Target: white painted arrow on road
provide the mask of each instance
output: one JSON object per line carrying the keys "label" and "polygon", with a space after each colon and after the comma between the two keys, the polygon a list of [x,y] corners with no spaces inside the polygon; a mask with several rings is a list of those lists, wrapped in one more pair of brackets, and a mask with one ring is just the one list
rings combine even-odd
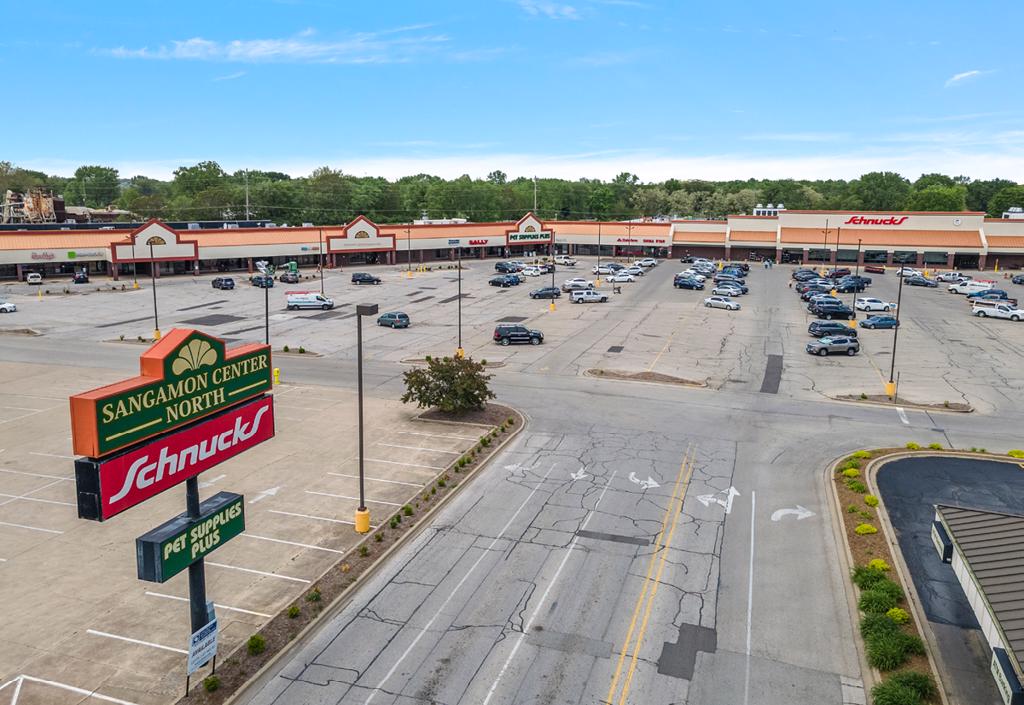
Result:
{"label": "white painted arrow on road", "polygon": [[258,502],[270,496],[275,496],[282,487],[278,486],[260,492],[256,497],[249,501],[249,504],[253,504]]}
{"label": "white painted arrow on road", "polygon": [[[726,514],[730,514],[732,507],[734,498],[741,494],[732,486],[728,489],[715,494],[698,495],[697,499],[706,507],[713,503],[717,503],[724,508]],[[725,498],[718,498],[716,494],[726,494]]]}
{"label": "white painted arrow on road", "polygon": [[660,487],[660,485],[649,476],[648,476],[647,480],[641,480],[637,478],[635,472],[630,472],[629,479],[632,483],[640,485],[645,490]]}
{"label": "white painted arrow on road", "polygon": [[773,522],[777,522],[787,515],[794,515],[798,521],[814,516],[816,514],[800,505],[796,505],[796,508],[785,508],[777,510],[771,515],[771,519]]}
{"label": "white painted arrow on road", "polygon": [[570,477],[574,480],[582,480],[588,476],[582,467],[578,472],[570,473]]}

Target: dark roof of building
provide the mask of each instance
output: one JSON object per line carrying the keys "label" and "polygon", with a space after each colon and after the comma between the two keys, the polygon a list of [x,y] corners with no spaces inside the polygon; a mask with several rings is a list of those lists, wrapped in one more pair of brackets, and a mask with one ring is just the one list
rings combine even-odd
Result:
{"label": "dark roof of building", "polygon": [[1024,516],[961,507],[938,505],[937,509],[981,590],[1018,664],[1024,663]]}

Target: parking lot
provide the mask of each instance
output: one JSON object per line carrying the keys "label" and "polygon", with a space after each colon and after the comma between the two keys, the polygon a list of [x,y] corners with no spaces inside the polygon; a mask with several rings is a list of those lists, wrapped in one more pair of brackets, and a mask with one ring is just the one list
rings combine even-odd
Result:
{"label": "parking lot", "polygon": [[[520,286],[501,288],[487,285],[495,273],[493,260],[465,260],[462,275],[461,345],[469,355],[504,364],[499,374],[581,375],[592,369],[659,373],[721,389],[764,391],[804,398],[882,393],[889,376],[893,338],[892,330],[859,330],[862,350],[857,356],[812,357],[805,352],[808,324],[815,319],[789,287],[792,265],[767,270],[755,263],[748,277],[750,293],[738,298],[743,308],[736,312],[703,307],[702,303],[711,292],[672,288],[672,275],[686,267],[669,259],[635,282],[619,284],[619,294],[604,280],[599,288],[609,294],[609,303],[571,304],[564,294],[551,312],[548,300],[528,298],[528,291],[552,284],[551,275],[529,278]],[[327,273],[323,290],[336,304],[332,311],[287,311],[284,291],[320,291],[319,279],[269,289],[269,324],[272,345],[345,359],[355,358],[355,303],[379,303],[381,311],[403,311],[411,317],[412,326],[398,331],[369,325],[363,334],[367,359],[391,362],[451,353],[459,346],[458,272],[450,268],[409,274],[399,266],[368,268],[382,279],[380,286],[357,286],[348,281],[357,268]],[[1005,320],[973,318],[963,296],[950,294],[942,284],[937,288],[904,287],[895,371],[901,398],[923,403],[964,402],[991,413],[1019,393],[1023,383],[1024,327]],[[95,283],[78,288],[78,295],[33,297],[36,289],[23,284],[5,285],[7,299],[18,304],[20,311],[0,318],[3,327],[30,327],[52,337],[128,343],[153,331],[151,289],[130,290],[125,292],[97,292]],[[209,276],[165,278],[157,283],[160,327],[193,326],[235,342],[263,341],[265,293],[239,277],[234,291],[214,290]],[[513,322],[544,331],[545,345],[495,347],[492,335],[497,322]],[[892,272],[871,275],[874,283],[862,294],[840,294],[843,301],[865,295],[896,302],[898,277]],[[576,268],[559,267],[553,279],[556,286],[577,275],[593,280],[594,258],[581,258]],[[997,279],[1012,292],[1022,287],[989,272],[978,276]]]}
{"label": "parking lot", "polygon": [[[162,584],[141,582],[136,577],[134,538],[184,510],[184,490],[176,488],[102,524],[77,519],[67,396],[124,377],[116,372],[3,362],[0,373],[4,394],[0,407],[0,635],[0,686],[22,674],[52,682],[22,681],[18,704],[60,705],[83,702],[79,687],[130,703],[166,703],[183,692],[189,628],[187,571]],[[201,475],[203,497],[224,490],[245,494],[247,531],[213,553],[206,563],[208,598],[216,602],[224,654],[272,616],[300,598],[310,585],[360,538],[351,526],[358,499],[355,401],[352,392],[327,388],[286,385],[275,388],[277,437]],[[373,525],[403,505],[476,440],[473,426],[414,420],[415,411],[395,401],[367,401],[366,492]]]}

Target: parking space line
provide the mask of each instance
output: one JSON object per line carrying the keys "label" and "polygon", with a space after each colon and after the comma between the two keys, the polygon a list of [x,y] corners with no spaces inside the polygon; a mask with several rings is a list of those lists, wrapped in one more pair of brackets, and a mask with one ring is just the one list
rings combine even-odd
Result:
{"label": "parking space line", "polygon": [[300,578],[281,574],[268,572],[226,564],[218,563],[206,560],[205,565],[211,566],[259,575],[266,577],[278,578],[289,581],[310,584],[310,580]]}
{"label": "parking space line", "polygon": [[370,458],[364,458],[368,462],[376,462],[388,464],[397,465],[408,467],[414,467],[438,470],[444,470],[444,467],[402,462]]}
{"label": "parking space line", "polygon": [[272,513],[288,516],[291,516],[314,520],[324,521],[328,522],[354,526],[354,522],[332,518],[277,510],[267,510]]}
{"label": "parking space line", "polygon": [[[423,483],[412,483],[364,476],[364,480],[391,484],[395,484],[420,488],[425,486]],[[358,479],[358,475],[331,472],[327,472],[328,475],[354,479]]]}
{"label": "parking space line", "polygon": [[188,651],[186,650],[154,643],[114,634],[88,629],[86,633],[96,636],[100,636],[154,648],[187,655]]}
{"label": "parking space line", "polygon": [[18,683],[12,705],[16,705],[17,701],[17,696],[20,691],[22,682],[31,682],[58,688],[94,699],[119,705],[138,705],[132,702],[101,694],[96,692],[54,681],[37,678],[25,675],[21,675],[16,679]]}
{"label": "parking space line", "polygon": [[74,456],[62,455],[56,454],[37,452],[29,452],[30,455],[58,458],[61,459],[67,459],[74,460],[77,458]]}
{"label": "parking space line", "polygon": [[64,481],[74,482],[74,478],[58,476],[53,475],[20,471],[0,468],[0,472],[36,477]]}
{"label": "parking space line", "polygon": [[473,437],[453,435],[448,435],[420,432],[398,430],[389,432],[408,435],[417,435],[434,437],[439,438],[444,438],[464,440],[475,441],[479,440],[478,437]]}
{"label": "parking space line", "polygon": [[78,506],[73,503],[54,500],[50,500],[26,496],[27,495],[13,495],[4,493],[0,493],[0,497],[5,497],[14,500],[21,500],[69,506]]}
{"label": "parking space line", "polygon": [[0,526],[7,526],[24,529],[60,535],[64,533],[63,531],[55,530],[32,526],[13,523],[0,521]]}
{"label": "parking space line", "polygon": [[[271,615],[255,611],[225,605],[218,603],[214,603],[215,608],[238,612],[269,619]],[[188,598],[149,591],[145,591],[145,595],[178,601],[189,602]]]}
{"label": "parking space line", "polygon": [[[316,495],[355,501],[359,501],[358,497],[329,493],[305,490],[306,493]],[[390,502],[378,500],[366,499],[365,501],[367,502],[399,507],[404,506],[400,503]]]}
{"label": "parking space line", "polygon": [[421,447],[409,446],[379,442],[374,445],[403,449],[423,451],[436,453],[440,453],[456,455],[461,455],[463,451],[456,451],[444,450]]}
{"label": "parking space line", "polygon": [[27,418],[36,414],[45,412],[51,409],[43,409],[39,410],[9,419],[4,420],[0,420],[0,424],[4,424]]}
{"label": "parking space line", "polygon": [[257,535],[249,533],[244,533],[240,535],[249,538],[288,545],[334,553],[343,555],[346,551],[319,546],[301,543]]}

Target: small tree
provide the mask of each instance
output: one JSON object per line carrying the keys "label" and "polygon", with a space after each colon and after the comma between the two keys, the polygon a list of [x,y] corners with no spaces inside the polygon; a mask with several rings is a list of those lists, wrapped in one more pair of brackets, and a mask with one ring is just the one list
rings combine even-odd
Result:
{"label": "small tree", "polygon": [[492,376],[485,373],[483,364],[470,358],[445,357],[441,358],[428,358],[426,369],[413,369],[403,374],[407,392],[400,398],[403,403],[415,402],[421,408],[438,408],[445,412],[460,413],[484,408],[486,401],[495,397],[488,384]]}

